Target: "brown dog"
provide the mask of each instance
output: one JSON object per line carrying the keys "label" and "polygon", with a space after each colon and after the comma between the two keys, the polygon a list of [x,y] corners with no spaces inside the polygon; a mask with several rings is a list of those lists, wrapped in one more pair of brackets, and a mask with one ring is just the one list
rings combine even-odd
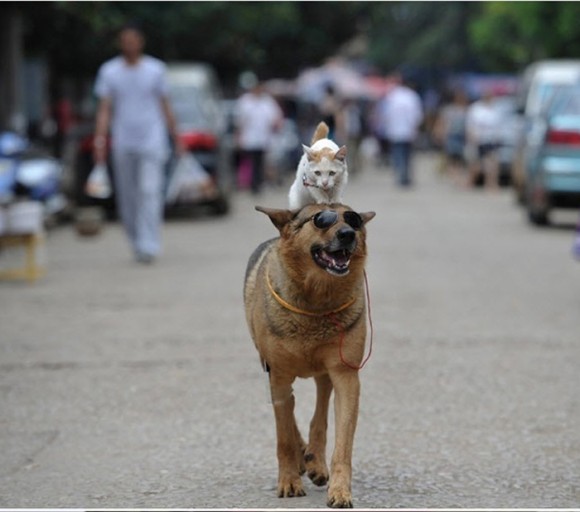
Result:
{"label": "brown dog", "polygon": [[[364,354],[366,331],[366,304],[364,292],[364,268],[366,257],[365,224],[375,216],[374,212],[357,214],[343,204],[309,205],[298,211],[256,208],[267,215],[280,232],[280,237],[261,244],[250,258],[245,277],[244,298],[246,315],[250,331],[264,367],[269,372],[271,395],[276,420],[278,465],[278,497],[304,496],[301,475],[306,472],[315,485],[322,486],[328,482],[329,474],[325,458],[327,421],[330,395],[335,390],[336,436],[328,490],[328,506],[340,508],[352,507],[351,482],[351,465],[353,441],[358,416],[359,384],[358,370]],[[308,445],[302,439],[295,420],[292,384],[296,377],[314,377],[317,387],[316,408],[310,426]]]}

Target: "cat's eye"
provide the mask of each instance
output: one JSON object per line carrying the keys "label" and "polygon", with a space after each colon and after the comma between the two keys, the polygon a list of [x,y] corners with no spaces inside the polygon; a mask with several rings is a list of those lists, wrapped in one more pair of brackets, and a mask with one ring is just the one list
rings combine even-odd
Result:
{"label": "cat's eye", "polygon": [[335,176],[336,174],[336,172],[334,171],[330,171],[329,175],[331,176]]}
{"label": "cat's eye", "polygon": [[320,171],[316,171],[313,173],[317,176],[321,176],[321,172]]}

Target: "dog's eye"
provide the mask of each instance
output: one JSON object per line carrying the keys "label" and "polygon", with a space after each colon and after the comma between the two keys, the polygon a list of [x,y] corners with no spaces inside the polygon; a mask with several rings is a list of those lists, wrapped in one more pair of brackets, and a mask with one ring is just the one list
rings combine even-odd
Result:
{"label": "dog's eye", "polygon": [[352,211],[348,211],[344,213],[344,219],[347,224],[354,229],[358,230],[362,227],[363,223],[362,217],[357,213]]}
{"label": "dog's eye", "polygon": [[312,217],[313,222],[316,227],[320,229],[326,229],[330,227],[336,223],[338,219],[338,213],[333,210],[326,210],[319,212]]}

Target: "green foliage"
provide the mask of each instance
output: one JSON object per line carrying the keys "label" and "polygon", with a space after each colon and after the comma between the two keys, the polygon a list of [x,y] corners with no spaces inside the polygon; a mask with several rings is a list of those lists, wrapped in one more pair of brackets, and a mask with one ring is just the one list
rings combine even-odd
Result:
{"label": "green foliage", "polygon": [[357,2],[297,2],[293,1],[241,2],[206,1],[196,2],[115,2],[101,1],[87,2],[55,1],[49,2],[16,2],[9,4],[24,14],[27,54],[48,56],[53,75],[84,79],[93,77],[99,64],[116,53],[115,32],[126,21],[139,21],[147,35],[147,51],[167,61],[196,60],[212,62],[225,82],[233,84],[241,71],[251,69],[263,77],[295,77],[302,68],[319,65],[352,37],[364,34],[368,43],[367,60],[385,73],[403,65],[431,69],[456,70],[478,68],[485,71],[515,71],[534,59],[580,56],[580,2]]}
{"label": "green foliage", "polygon": [[471,23],[470,30],[474,47],[482,57],[484,64],[493,69],[513,71],[535,60],[547,58],[577,58],[580,54],[580,29],[578,23],[580,12],[580,4],[573,2],[484,2],[479,14]]}
{"label": "green foliage", "polygon": [[60,73],[70,76],[91,76],[101,62],[115,53],[115,31],[127,21],[138,21],[147,35],[147,51],[167,61],[180,60],[211,61],[225,80],[234,81],[241,70],[252,69],[264,77],[277,76],[294,77],[302,67],[318,65],[340,45],[356,33],[356,14],[360,7],[357,2],[343,2],[339,4],[324,2],[75,2],[19,3],[30,28],[27,39],[28,52],[44,51],[49,54],[54,68]]}
{"label": "green foliage", "polygon": [[467,44],[466,19],[477,5],[467,2],[385,2],[372,5],[372,20],[370,30],[370,59],[386,72],[403,64],[428,67],[462,68],[470,61],[471,55]]}

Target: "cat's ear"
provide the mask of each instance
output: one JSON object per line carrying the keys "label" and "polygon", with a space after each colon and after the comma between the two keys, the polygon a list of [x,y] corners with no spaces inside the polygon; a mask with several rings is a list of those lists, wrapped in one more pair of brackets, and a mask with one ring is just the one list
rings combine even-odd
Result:
{"label": "cat's ear", "polygon": [[347,149],[345,145],[339,148],[339,149],[335,154],[333,158],[336,160],[339,160],[340,162],[344,162],[346,157],[347,151]]}
{"label": "cat's ear", "polygon": [[303,144],[302,145],[304,153],[307,157],[308,161],[312,161],[314,160],[314,156],[312,151],[311,148]]}

